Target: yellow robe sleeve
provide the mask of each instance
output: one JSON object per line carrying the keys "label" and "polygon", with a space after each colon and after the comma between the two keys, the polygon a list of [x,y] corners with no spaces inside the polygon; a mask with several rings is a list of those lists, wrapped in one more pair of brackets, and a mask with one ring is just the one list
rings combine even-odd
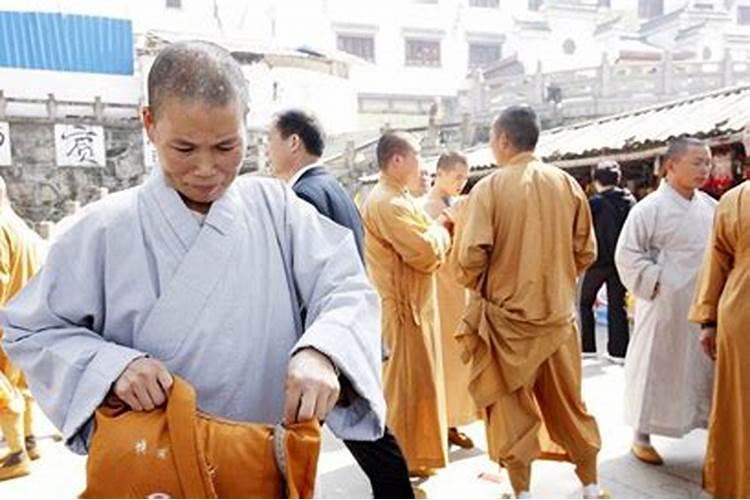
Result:
{"label": "yellow robe sleeve", "polygon": [[408,205],[404,200],[393,200],[385,206],[381,228],[381,232],[407,265],[423,273],[431,273],[435,271],[445,262],[445,258],[450,246],[450,236],[446,229],[434,221],[424,211]]}
{"label": "yellow robe sleeve", "polygon": [[690,321],[697,323],[717,322],[717,312],[719,300],[724,289],[729,274],[734,264],[735,247],[738,240],[738,220],[737,216],[738,198],[742,190],[737,189],[726,194],[719,203],[715,216],[711,240],[706,252],[697,284],[696,292],[689,316]]}
{"label": "yellow robe sleeve", "polygon": [[592,217],[588,200],[584,192],[576,180],[572,180],[572,187],[578,204],[575,222],[573,243],[574,241],[574,253],[577,272],[579,275],[593,263],[597,257],[597,247],[596,238],[592,222]]}
{"label": "yellow robe sleeve", "polygon": [[459,217],[456,222],[454,240],[454,247],[450,257],[450,265],[457,281],[462,285],[473,290],[479,290],[482,285],[482,276],[486,270],[493,243],[493,225],[492,208],[489,203],[491,194],[489,191],[491,184],[485,180],[477,185],[472,191],[461,208]]}

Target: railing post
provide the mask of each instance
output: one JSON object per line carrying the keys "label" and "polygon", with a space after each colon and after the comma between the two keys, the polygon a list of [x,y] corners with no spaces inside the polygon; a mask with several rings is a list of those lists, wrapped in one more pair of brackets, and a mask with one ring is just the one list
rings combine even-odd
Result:
{"label": "railing post", "polygon": [[724,57],[722,61],[722,86],[726,87],[734,85],[734,78],[733,61],[731,55],[730,49],[725,49],[724,53]]}
{"label": "railing post", "polygon": [[104,105],[101,96],[96,96],[94,100],[93,109],[95,118],[97,122],[102,123],[104,116]]}
{"label": "railing post", "polygon": [[7,105],[7,101],[5,97],[4,92],[3,90],[0,90],[0,120],[4,120],[6,117]]}
{"label": "railing post", "polygon": [[542,63],[540,59],[537,63],[536,74],[535,72],[534,81],[533,94],[530,100],[530,105],[537,107],[545,102],[545,92],[546,92]]}
{"label": "railing post", "polygon": [[612,76],[612,67],[609,62],[606,51],[602,56],[602,62],[599,71],[599,88],[598,97],[610,97],[612,92],[611,86]]}
{"label": "railing post", "polygon": [[56,121],[57,117],[57,104],[53,93],[49,93],[47,103],[46,102],[48,119],[51,121]]}
{"label": "railing post", "polygon": [[671,51],[665,51],[663,56],[662,67],[662,88],[661,90],[663,95],[671,95],[674,91],[674,68],[672,55]]}

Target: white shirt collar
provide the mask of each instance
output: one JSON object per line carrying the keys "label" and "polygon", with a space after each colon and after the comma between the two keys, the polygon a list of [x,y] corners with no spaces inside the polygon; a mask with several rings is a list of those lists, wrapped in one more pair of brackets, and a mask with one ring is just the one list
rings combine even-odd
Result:
{"label": "white shirt collar", "polygon": [[307,172],[312,169],[316,167],[322,166],[322,162],[320,161],[311,164],[306,166],[298,170],[287,182],[289,187],[293,187],[302,176]]}

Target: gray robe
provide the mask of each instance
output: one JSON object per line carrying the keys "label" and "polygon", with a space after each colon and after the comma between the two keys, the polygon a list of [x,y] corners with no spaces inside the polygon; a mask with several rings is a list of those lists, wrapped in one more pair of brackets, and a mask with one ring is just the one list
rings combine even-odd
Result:
{"label": "gray robe", "polygon": [[[688,313],[694,293],[696,280],[710,236],[716,201],[699,190],[689,202],[664,181],[657,191],[648,196],[632,209],[620,235],[615,256],[616,266],[623,283],[636,299],[634,328],[625,360],[625,415],[627,423],[641,432],[680,437],[694,429],[706,427],[711,404],[713,365],[701,349],[699,342],[699,326],[688,322]],[[660,292],[652,298],[657,282]]]}
{"label": "gray robe", "polygon": [[[13,361],[27,373],[32,391],[42,409],[62,432],[73,451],[86,453],[92,429],[92,415],[125,367],[134,359],[145,354],[164,361],[170,370],[195,386],[201,410],[234,420],[277,423],[282,417],[288,357],[303,347],[313,347],[329,356],[352,385],[357,394],[347,407],[336,407],[326,420],[330,428],[342,439],[371,440],[382,436],[386,412],[381,383],[379,306],[377,295],[369,284],[350,232],[325,219],[279,181],[256,178],[239,178],[211,208],[202,226],[158,171],[144,185],[115,194],[85,208],[78,221],[54,242],[42,271],[0,314],[5,346]],[[300,324],[300,309],[305,309],[306,325]]]}

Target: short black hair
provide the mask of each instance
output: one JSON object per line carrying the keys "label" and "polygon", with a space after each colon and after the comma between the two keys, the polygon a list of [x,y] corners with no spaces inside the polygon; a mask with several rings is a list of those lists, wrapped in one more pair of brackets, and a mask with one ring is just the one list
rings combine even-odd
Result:
{"label": "short black hair", "polygon": [[388,131],[383,134],[377,143],[376,152],[377,162],[380,170],[384,170],[392,158],[398,154],[404,155],[410,152],[415,152],[418,150],[416,138],[409,133],[401,131]]}
{"label": "short black hair", "polygon": [[674,160],[681,157],[692,147],[700,147],[704,148],[708,147],[708,143],[702,139],[686,136],[681,136],[670,141],[667,148],[664,158],[666,160]]}
{"label": "short black hair", "polygon": [[322,156],[325,146],[325,135],[322,126],[319,121],[313,114],[297,109],[290,109],[277,114],[274,121],[274,125],[284,139],[296,134],[300,138],[308,153],[317,157]]}
{"label": "short black hair", "polygon": [[531,107],[522,105],[507,107],[495,120],[493,127],[496,134],[504,133],[514,147],[519,151],[533,151],[537,144],[539,138],[541,127],[538,117]]}
{"label": "short black hair", "polygon": [[619,185],[622,176],[620,164],[613,160],[605,160],[600,162],[593,168],[592,177],[594,181],[598,181],[603,186],[614,186]]}
{"label": "short black hair", "polygon": [[449,151],[440,155],[437,162],[436,169],[438,171],[450,171],[454,169],[458,164],[462,164],[468,166],[468,162],[466,157],[461,153],[457,151]]}
{"label": "short black hair", "polygon": [[239,64],[227,50],[213,43],[195,40],[172,43],[160,51],[153,63],[149,72],[147,82],[149,107],[155,119],[158,115],[161,107],[168,98],[173,97],[190,101],[194,100],[209,104],[225,106],[235,100],[242,108],[243,116],[247,113],[249,96],[248,84]]}

